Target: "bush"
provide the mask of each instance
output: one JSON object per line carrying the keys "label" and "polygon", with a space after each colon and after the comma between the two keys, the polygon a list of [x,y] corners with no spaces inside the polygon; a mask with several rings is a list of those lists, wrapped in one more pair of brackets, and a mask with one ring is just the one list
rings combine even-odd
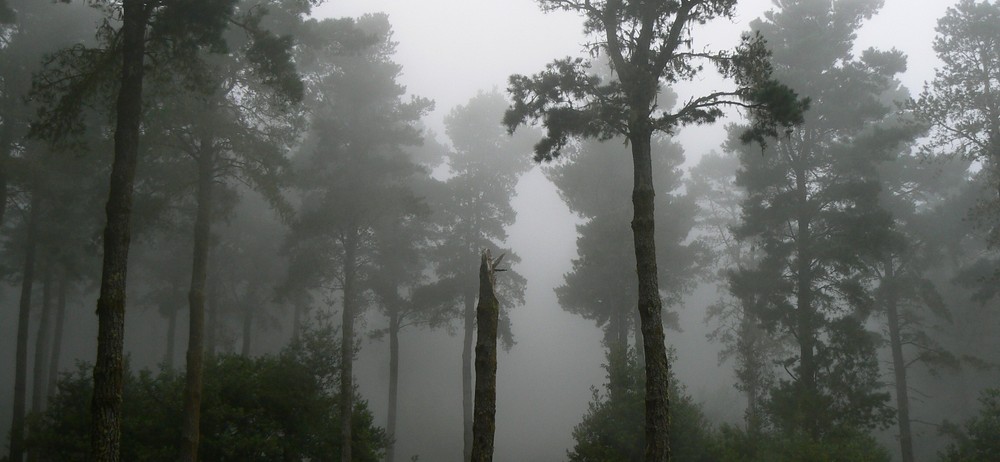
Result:
{"label": "bush", "polygon": [[[329,461],[340,460],[340,421],[333,375],[337,368],[333,350],[320,351],[310,348],[308,340],[277,355],[254,358],[226,355],[206,358],[202,400],[200,458],[206,461],[253,461],[294,460]],[[181,440],[184,376],[162,368],[157,374],[144,369],[137,374],[127,369],[124,379],[124,391],[121,459],[140,461],[174,461]],[[31,418],[26,446],[44,461],[84,461],[88,459],[90,419],[89,403],[92,391],[91,366],[81,363],[75,372],[63,376],[45,414]],[[376,462],[381,460],[386,442],[385,431],[375,426],[365,401],[356,398],[353,425],[352,455],[356,461]],[[337,344],[333,338],[320,343],[314,338],[312,344]]]}

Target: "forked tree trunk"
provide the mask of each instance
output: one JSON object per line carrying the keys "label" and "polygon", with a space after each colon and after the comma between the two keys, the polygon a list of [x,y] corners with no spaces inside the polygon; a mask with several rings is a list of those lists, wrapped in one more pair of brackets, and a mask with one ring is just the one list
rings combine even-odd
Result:
{"label": "forked tree trunk", "polygon": [[390,307],[389,332],[390,362],[389,381],[388,415],[387,418],[387,434],[390,439],[386,451],[386,462],[394,462],[396,433],[398,393],[399,355],[399,341],[400,321],[399,310],[397,306]]}
{"label": "forked tree trunk", "polygon": [[15,358],[15,380],[13,410],[11,430],[9,460],[13,462],[22,462],[24,452],[24,423],[26,402],[27,358],[28,337],[32,292],[34,280],[36,253],[36,239],[40,198],[36,191],[32,196],[26,231],[25,252],[25,258],[23,264],[21,290],[19,304],[17,339]]}
{"label": "forked tree trunk", "polygon": [[[36,333],[32,371],[32,388],[31,413],[36,415],[44,410],[47,398],[45,391],[47,382],[45,375],[47,368],[46,362],[47,356],[47,347],[49,343],[49,338],[50,321],[53,301],[52,272],[52,265],[50,258],[46,258],[42,269],[44,273],[43,278],[42,304],[38,328]],[[38,462],[37,450],[27,450],[27,462]]]}
{"label": "forked tree trunk", "polygon": [[462,392],[463,414],[463,460],[469,460],[471,456],[473,437],[472,429],[473,423],[473,377],[472,379],[474,326],[475,318],[475,291],[469,291],[465,293],[464,330],[462,357]]}
{"label": "forked tree trunk", "polygon": [[70,284],[68,275],[64,271],[61,272],[58,293],[51,356],[49,363],[48,383],[46,389],[46,397],[51,396],[56,392],[59,370],[65,318],[66,314],[67,293]]}
{"label": "forked tree trunk", "polygon": [[[665,462],[670,460],[669,437],[669,401],[668,388],[669,366],[667,362],[664,331],[662,324],[662,304],[659,294],[655,242],[654,217],[654,190],[651,161],[651,128],[634,129],[629,137],[631,142],[634,172],[633,200],[634,216],[631,226],[633,231],[638,281],[638,309],[641,325],[646,376],[645,387],[645,462]],[[649,104],[633,104],[634,108],[649,107]]]}
{"label": "forked tree trunk", "polygon": [[184,415],[180,453],[182,462],[197,462],[200,437],[200,411],[202,388],[204,337],[205,293],[207,276],[214,175],[214,160],[215,154],[211,139],[206,136],[200,142],[200,151],[198,157],[197,208],[194,227],[192,276],[189,297],[189,330],[186,369],[186,385],[184,397]]}
{"label": "forked tree trunk", "polygon": [[130,239],[130,217],[132,204],[134,179],[137,161],[142,102],[143,63],[145,51],[145,33],[148,11],[144,0],[123,0],[122,49],[123,69],[116,110],[115,153],[110,182],[109,197],[106,207],[107,221],[104,233],[104,250],[100,293],[97,305],[98,323],[98,345],[94,371],[94,389],[91,404],[91,460],[95,462],[116,462],[120,460],[120,454],[124,321],[126,294],[127,261]]}
{"label": "forked tree trunk", "polygon": [[897,418],[900,435],[900,442],[902,462],[914,462],[912,434],[910,423],[908,389],[906,371],[906,363],[903,356],[899,317],[893,260],[890,255],[885,262],[885,278],[883,282],[886,307],[895,381],[897,409]]}
{"label": "forked tree trunk", "polygon": [[494,291],[496,266],[503,256],[494,261],[488,249],[482,254],[479,276],[479,300],[477,308],[477,333],[475,366],[476,372],[474,417],[473,430],[473,442],[470,461],[475,462],[492,462],[495,430],[496,398],[497,345],[499,302]]}
{"label": "forked tree trunk", "polygon": [[353,383],[354,324],[356,295],[356,252],[357,238],[356,231],[352,229],[345,238],[344,245],[343,284],[342,358],[342,365],[340,387],[341,435],[341,462],[350,462],[352,458],[352,446]]}

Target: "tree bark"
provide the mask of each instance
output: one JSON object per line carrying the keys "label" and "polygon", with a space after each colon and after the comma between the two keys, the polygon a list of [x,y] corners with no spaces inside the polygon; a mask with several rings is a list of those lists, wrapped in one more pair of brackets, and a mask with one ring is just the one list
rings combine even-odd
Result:
{"label": "tree bark", "polygon": [[[664,331],[662,324],[662,304],[659,294],[655,242],[654,207],[654,190],[651,161],[651,128],[634,128],[629,136],[632,147],[634,173],[633,200],[634,216],[631,226],[633,231],[638,279],[638,305],[645,362],[646,381],[645,414],[645,462],[666,462],[670,460],[669,436],[669,401],[668,388],[669,366],[667,362]],[[633,112],[650,105],[633,104]]]}
{"label": "tree bark", "polygon": [[473,360],[472,356],[473,352],[474,323],[475,319],[475,291],[469,291],[465,293],[464,330],[462,361],[462,391],[463,413],[463,460],[470,460],[472,450],[473,436],[472,430],[473,422],[473,383],[472,374]]}
{"label": "tree bark", "polygon": [[177,318],[179,310],[176,306],[169,308],[168,323],[166,343],[166,349],[164,359],[165,366],[168,370],[172,370],[174,366],[174,362],[176,346],[176,338]]}
{"label": "tree bark", "polygon": [[200,141],[198,160],[197,205],[196,219],[194,225],[192,277],[189,295],[189,330],[186,369],[186,385],[184,399],[184,415],[180,456],[182,462],[197,462],[200,437],[200,411],[202,388],[205,301],[213,194],[212,193],[215,172],[214,165],[215,152],[210,137],[204,136]]}
{"label": "tree bark", "polygon": [[897,417],[900,434],[900,442],[902,462],[914,462],[912,434],[910,423],[908,389],[906,371],[906,365],[903,354],[898,308],[895,275],[892,256],[886,258],[885,267],[885,277],[883,284],[886,289],[883,294],[885,298],[886,307],[895,381],[897,409]]}
{"label": "tree bark", "polygon": [[495,264],[500,262],[492,260],[489,250],[485,250],[482,256],[479,275],[479,300],[477,308],[477,333],[475,366],[476,372],[473,441],[470,461],[475,462],[491,462],[493,457],[495,429],[496,399],[497,345],[499,302],[495,294]]}
{"label": "tree bark", "polygon": [[130,224],[134,179],[137,161],[142,104],[143,64],[145,49],[145,33],[148,11],[144,0],[123,0],[122,48],[122,81],[118,96],[115,138],[115,153],[110,182],[109,197],[106,207],[107,222],[104,232],[104,251],[100,292],[97,305],[98,323],[98,346],[94,369],[94,389],[91,404],[91,460],[97,462],[120,461],[120,453],[124,320],[126,293],[127,260],[130,241]]}
{"label": "tree bark", "polygon": [[356,292],[356,251],[357,239],[356,230],[351,229],[344,240],[343,288],[342,357],[342,366],[340,386],[341,436],[341,462],[350,462],[352,458],[352,448],[353,384],[354,325]]}
{"label": "tree bark", "polygon": [[48,383],[46,389],[46,397],[51,396],[56,392],[59,370],[64,327],[68,288],[70,284],[68,275],[63,271],[61,273],[57,299],[55,323],[52,345],[51,356],[49,363]]}
{"label": "tree bark", "polygon": [[23,264],[21,290],[19,304],[17,339],[15,358],[15,375],[14,398],[9,453],[9,461],[14,462],[22,462],[24,452],[24,424],[26,400],[27,358],[28,337],[32,292],[34,280],[38,219],[40,198],[38,192],[33,192],[27,223],[25,246],[25,259]]}
{"label": "tree bark", "polygon": [[399,341],[400,319],[398,306],[390,307],[389,332],[390,362],[389,381],[388,415],[387,418],[387,434],[389,438],[389,442],[386,451],[386,462],[394,462],[395,454],[395,447],[397,415],[398,391],[399,357]]}

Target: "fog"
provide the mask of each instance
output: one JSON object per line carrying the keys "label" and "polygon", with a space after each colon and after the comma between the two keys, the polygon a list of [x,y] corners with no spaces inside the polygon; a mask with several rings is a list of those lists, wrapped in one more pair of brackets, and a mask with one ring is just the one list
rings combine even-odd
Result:
{"label": "fog", "polygon": [[[609,264],[578,249],[589,224],[631,215],[631,161],[622,136],[596,142],[572,136],[564,156],[550,163],[532,161],[530,148],[544,133],[540,124],[520,125],[511,137],[499,127],[504,111],[484,113],[490,95],[502,95],[511,106],[510,76],[537,74],[556,58],[596,59],[592,71],[600,75],[606,54],[589,54],[580,14],[568,11],[545,12],[532,0],[341,0],[322,3],[300,18],[294,13],[265,15],[259,26],[289,33],[289,58],[306,82],[295,104],[281,104],[284,73],[259,85],[255,60],[239,54],[264,33],[225,30],[230,52],[203,61],[236,95],[191,96],[204,81],[182,77],[191,60],[163,69],[179,48],[149,46],[124,325],[124,349],[130,369],[158,371],[164,364],[171,315],[175,326],[171,371],[184,375],[193,251],[197,264],[198,157],[207,143],[220,153],[208,183],[214,185],[207,269],[199,291],[207,322],[206,356],[277,357],[303,330],[318,329],[326,312],[340,349],[343,311],[355,302],[353,384],[376,429],[390,425],[390,309],[406,305],[412,323],[399,331],[399,361],[394,460],[451,461],[463,458],[463,292],[444,283],[475,280],[478,260],[454,257],[450,246],[485,247],[511,256],[497,278],[502,336],[507,318],[514,344],[501,345],[497,360],[495,461],[513,461],[588,460],[574,434],[598,395],[609,401],[615,314],[587,314],[556,288],[570,286],[576,258],[598,266]],[[802,137],[768,138],[770,148],[733,142],[753,113],[730,106],[712,123],[680,124],[652,142],[658,251],[661,291],[667,316],[665,334],[673,377],[703,417],[698,426],[714,447],[735,447],[723,429],[739,428],[746,440],[777,441],[754,455],[705,455],[701,460],[763,460],[800,443],[823,455],[832,445],[871,448],[872,460],[997,460],[996,443],[965,459],[955,457],[955,431],[976,437],[975,428],[961,425],[988,407],[977,399],[1000,380],[996,278],[995,152],[946,138],[948,130],[894,102],[904,87],[915,100],[945,64],[933,50],[937,21],[965,0],[888,0],[857,28],[851,61],[869,47],[905,54],[906,71],[888,72],[890,57],[863,69],[889,77],[869,85],[885,112],[868,116],[867,94],[837,102],[858,115],[825,110],[833,99],[801,92],[817,83],[777,51],[775,77],[812,100],[803,126],[845,119],[829,149],[841,153],[809,174],[821,185],[829,172],[858,171],[846,190],[877,183],[870,197],[841,199],[836,212],[873,208],[869,215],[852,215],[854,234],[816,255],[839,252],[850,256],[826,263],[817,255],[816,303],[824,320],[814,340],[830,371],[864,362],[835,356],[859,354],[875,369],[864,390],[880,403],[854,422],[852,405],[831,405],[830,432],[794,440],[788,421],[810,428],[809,417],[783,417],[781,393],[799,382],[801,324],[791,328],[772,297],[755,325],[780,347],[764,353],[763,425],[754,427],[739,353],[716,333],[721,319],[708,314],[722,299],[739,306],[738,269],[752,273],[780,247],[766,216],[755,226],[750,189],[763,208],[781,202],[752,181],[777,168],[767,161]],[[89,378],[97,350],[102,233],[114,142],[116,75],[79,57],[41,61],[72,44],[94,48],[101,9],[7,0],[17,18],[3,25],[1,48],[4,212],[0,220],[0,393],[0,432],[7,436],[17,424],[16,351],[27,358],[28,456],[52,461],[58,427],[32,430],[40,418],[33,408],[36,333],[41,330],[43,304],[55,307],[60,275],[69,282],[59,368]],[[901,453],[891,329],[882,313],[894,259],[923,262],[918,276],[900,284],[921,293],[898,303],[949,314],[904,317],[903,327],[927,326],[903,341],[903,351],[927,362],[908,368],[914,458]],[[693,50],[730,50],[766,11],[805,5],[837,13],[879,2],[838,0],[740,0],[733,16],[689,27]],[[717,181],[736,192],[735,212],[723,225],[713,225],[713,205],[694,171],[723,152],[727,170]],[[661,101],[684,101],[737,85],[707,65],[705,71],[661,90]],[[499,231],[466,241],[469,211],[457,188],[466,183],[487,200]],[[627,264],[608,270],[632,281],[619,289],[631,308],[622,318],[626,346],[635,346],[635,257],[628,241]],[[617,155],[625,169],[590,172],[592,184],[573,185],[573,165],[585,165],[591,150]],[[19,307],[24,305],[25,264],[38,247],[26,348],[18,348]],[[217,96],[248,122],[218,123],[201,104]],[[86,95],[71,124],[61,119],[60,97],[78,90]],[[621,205],[602,214],[563,199],[575,193]],[[79,80],[104,72],[111,77],[87,88],[60,84],[59,63]],[[387,25],[396,48],[366,48],[351,28],[379,37]],[[366,164],[348,154],[321,159],[323,150],[372,150],[382,163]],[[349,246],[356,235],[358,293],[350,296]],[[399,266],[385,296],[376,270],[411,256]],[[718,248],[716,231],[751,256],[739,261]],[[418,303],[424,290],[456,290],[430,308]],[[368,118],[364,91],[371,92],[390,116]],[[321,30],[307,19],[355,18],[355,22]],[[76,25],[66,35],[45,25],[47,16]],[[485,139],[490,159],[475,159],[475,141]],[[51,398],[45,422],[59,421],[57,400]],[[225,445],[203,434],[202,460],[215,460],[203,445]],[[839,403],[836,376],[822,393]],[[487,125],[504,137],[468,133]],[[19,35],[31,32],[40,44],[27,47]],[[513,186],[508,205],[500,192],[508,180]],[[373,91],[384,80],[403,88]],[[833,460],[851,460],[852,454],[829,452]],[[524,278],[523,303],[517,303],[519,278]],[[87,181],[70,180],[76,171],[94,177]],[[941,247],[909,258],[909,250]],[[760,283],[747,291],[780,290]],[[859,331],[835,329],[851,320]],[[971,2],[1000,10],[997,1]],[[370,172],[377,170],[399,175],[386,179]],[[382,461],[385,441],[374,449]]]}

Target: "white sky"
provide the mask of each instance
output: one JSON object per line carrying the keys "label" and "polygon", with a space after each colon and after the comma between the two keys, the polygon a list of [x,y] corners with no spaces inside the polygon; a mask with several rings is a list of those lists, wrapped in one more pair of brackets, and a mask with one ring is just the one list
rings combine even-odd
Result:
{"label": "white sky", "polygon": [[[571,441],[571,429],[580,419],[591,397],[589,387],[603,382],[601,336],[591,323],[559,310],[552,291],[575,256],[574,220],[537,168],[522,180],[515,203],[519,213],[517,224],[511,230],[509,243],[524,259],[517,269],[528,278],[527,306],[515,310],[513,320],[518,346],[500,358],[496,460],[513,462],[562,460]],[[396,61],[404,66],[402,80],[410,93],[436,100],[436,109],[427,122],[432,129],[443,135],[442,119],[456,104],[463,104],[480,89],[505,88],[510,73],[534,74],[555,58],[583,55],[581,23],[576,16],[565,13],[541,14],[534,0],[331,0],[315,12],[318,17],[356,16],[370,12],[388,12],[399,45]],[[420,453],[420,460],[456,460],[461,452],[460,337],[444,340],[437,336],[412,333],[404,339],[399,421],[398,460],[408,460],[411,454]],[[955,0],[886,0],[881,13],[864,27],[859,36],[858,47],[898,48],[909,56],[909,69],[901,80],[916,93],[938,65],[930,47],[936,21]],[[693,304],[680,314],[684,332],[668,334],[680,354],[675,369],[696,399],[733,394],[729,369],[716,366],[716,346],[705,342],[701,308]],[[384,425],[385,366],[383,345],[366,343],[357,368],[362,393],[375,413],[376,422]],[[733,46],[751,21],[771,6],[770,0],[742,0],[735,23],[716,22],[695,36],[701,46]],[[678,136],[685,147],[690,165],[702,154],[718,146],[723,137],[722,125],[684,129]],[[682,95],[719,84],[708,76],[693,87],[678,89]],[[407,351],[407,342],[412,342],[435,351]],[[716,407],[729,405],[739,416],[739,404],[715,402]],[[699,377],[702,383],[691,383],[690,377]]]}

